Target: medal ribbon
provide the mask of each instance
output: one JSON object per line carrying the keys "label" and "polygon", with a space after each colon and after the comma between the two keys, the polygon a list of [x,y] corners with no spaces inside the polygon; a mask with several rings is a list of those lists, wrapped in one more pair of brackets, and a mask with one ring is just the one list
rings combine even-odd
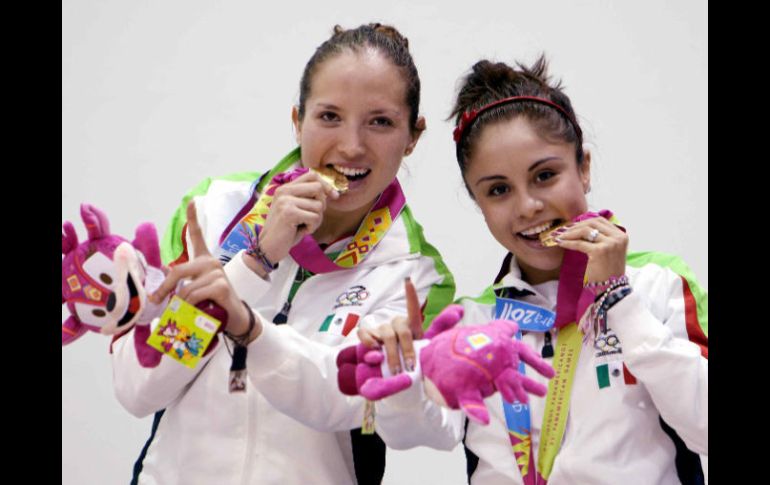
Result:
{"label": "medal ribbon", "polygon": [[[559,280],[555,318],[552,325],[558,329],[558,340],[555,351],[554,362],[555,376],[549,381],[538,452],[537,467],[535,471],[531,435],[531,421],[529,406],[516,401],[512,404],[502,401],[514,455],[525,485],[546,485],[562,442],[567,419],[574,375],[582,344],[582,339],[576,321],[594,301],[594,295],[583,288],[588,258],[586,254],[571,250],[565,250]],[[507,315],[502,311],[506,299],[497,298],[496,318],[505,318],[516,321],[521,330],[542,332],[546,330],[514,318],[516,313],[509,311]],[[574,218],[575,222],[600,216],[609,219],[613,216],[610,211],[604,210],[597,213],[589,212]],[[520,372],[524,372],[524,364],[520,363]],[[519,331],[517,338],[522,338]]]}
{"label": "medal ribbon", "polygon": [[[351,268],[361,263],[383,238],[405,206],[405,198],[398,180],[394,179],[386,188],[366,215],[353,238],[333,261],[324,253],[312,235],[307,235],[290,250],[290,255],[304,268],[316,274],[336,271]],[[239,251],[248,247],[257,237],[264,224],[277,188],[284,184],[292,181],[308,171],[308,168],[301,167],[275,175],[261,194],[257,191],[261,181],[256,181],[252,188],[252,197],[238,213],[220,238],[219,257],[223,262],[229,261]]]}

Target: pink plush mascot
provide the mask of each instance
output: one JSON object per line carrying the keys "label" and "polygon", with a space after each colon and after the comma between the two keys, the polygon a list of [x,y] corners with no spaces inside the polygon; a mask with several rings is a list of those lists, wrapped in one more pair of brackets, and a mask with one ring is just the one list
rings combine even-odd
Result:
{"label": "pink plush mascot", "polygon": [[[152,223],[142,223],[136,228],[134,241],[130,242],[121,237],[110,233],[108,219],[102,211],[89,204],[81,204],[81,217],[87,229],[88,239],[79,244],[76,232],[72,224],[68,221],[63,224],[62,245],[62,302],[67,304],[70,315],[62,324],[62,345],[67,345],[82,336],[87,330],[108,335],[123,333],[135,326],[134,335],[136,352],[140,364],[145,367],[156,367],[160,361],[162,354],[146,343],[151,332],[150,323],[161,314],[167,303],[169,297],[158,305],[152,305],[146,297],[159,287],[164,278],[156,229]],[[223,322],[222,329],[226,321],[226,311],[209,301],[196,305]],[[213,349],[213,343],[207,350]]]}
{"label": "pink plush mascot", "polygon": [[372,350],[360,344],[342,350],[337,359],[339,388],[347,395],[360,394],[370,400],[378,400],[408,388],[422,375],[426,394],[440,405],[463,410],[469,418],[485,425],[489,423],[489,415],[483,400],[499,390],[505,400],[512,402],[516,399],[524,403],[528,402],[528,392],[541,396],[546,395],[547,387],[519,373],[518,368],[520,359],[546,377],[553,377],[554,369],[528,346],[512,338],[518,330],[517,324],[507,320],[495,320],[483,325],[455,327],[463,315],[462,305],[450,305],[437,316],[423,338],[414,342],[419,364],[415,371],[391,376],[381,350]]}

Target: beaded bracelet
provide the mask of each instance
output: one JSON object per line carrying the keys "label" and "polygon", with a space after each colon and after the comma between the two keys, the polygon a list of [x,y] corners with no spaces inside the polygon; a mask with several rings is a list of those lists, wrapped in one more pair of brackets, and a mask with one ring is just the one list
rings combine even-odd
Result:
{"label": "beaded bracelet", "polygon": [[[630,285],[626,284],[627,285],[618,286],[604,292],[594,305],[594,309],[597,326],[600,328],[603,333],[607,331],[607,313],[610,308],[624,297],[628,295],[631,291]],[[611,305],[607,303],[611,301]]]}
{"label": "beaded bracelet", "polygon": [[258,239],[255,238],[251,240],[249,245],[245,252],[247,255],[251,256],[257,260],[262,266],[266,273],[268,274],[278,268],[279,263],[272,264],[261,249],[259,245]]}
{"label": "beaded bracelet", "polygon": [[632,287],[627,283],[616,282],[614,287],[611,287],[604,291],[589,308],[586,320],[580,322],[579,328],[583,331],[586,341],[599,333],[607,333],[607,314],[608,310],[623,298],[632,292]]}
{"label": "beaded bracelet", "polygon": [[605,313],[610,309],[616,304],[632,292],[631,286],[625,285],[613,291],[607,296],[603,302],[603,309]]}
{"label": "beaded bracelet", "polygon": [[601,282],[590,282],[585,284],[584,288],[592,292],[597,298],[607,291],[622,285],[628,285],[629,281],[627,275],[620,276],[611,276],[607,281]]}

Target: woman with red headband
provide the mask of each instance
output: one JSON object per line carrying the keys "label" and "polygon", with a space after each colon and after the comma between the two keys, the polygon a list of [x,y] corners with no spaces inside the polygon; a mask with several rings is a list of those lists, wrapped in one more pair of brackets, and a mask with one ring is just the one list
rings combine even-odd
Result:
{"label": "woman with red headband", "polygon": [[[479,205],[492,236],[509,251],[493,284],[477,298],[460,298],[465,312],[461,324],[481,324],[496,318],[516,320],[522,332],[519,336],[551,363],[558,373],[550,382],[529,368],[522,368],[528,377],[548,385],[547,397],[530,396],[529,403],[505,402],[498,392],[484,401],[492,420],[487,427],[468,421],[464,439],[470,484],[639,484],[704,483],[698,454],[708,455],[708,386],[707,293],[697,285],[689,268],[676,256],[655,253],[627,253],[629,236],[634,237],[609,210],[590,212],[586,198],[591,179],[591,153],[583,147],[582,133],[570,101],[558,83],[550,83],[544,56],[531,67],[479,61],[463,80],[454,108],[456,155],[469,195]],[[363,342],[372,346],[382,343],[388,352],[388,363],[397,363],[397,341],[405,359],[415,359],[411,332],[405,319],[371,330],[359,330]]]}

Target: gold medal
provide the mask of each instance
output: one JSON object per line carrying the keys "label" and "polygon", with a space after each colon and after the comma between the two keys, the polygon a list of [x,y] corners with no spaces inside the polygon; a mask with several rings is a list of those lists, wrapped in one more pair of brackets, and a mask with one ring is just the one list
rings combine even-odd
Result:
{"label": "gold medal", "polygon": [[322,167],[320,168],[312,168],[311,170],[318,174],[323,180],[337,190],[341,194],[348,190],[348,179],[342,174],[331,168]]}
{"label": "gold medal", "polygon": [[547,231],[540,233],[539,238],[542,245],[546,247],[553,247],[558,245],[554,238],[558,237],[562,232],[565,227],[573,223],[570,220],[557,226]]}

